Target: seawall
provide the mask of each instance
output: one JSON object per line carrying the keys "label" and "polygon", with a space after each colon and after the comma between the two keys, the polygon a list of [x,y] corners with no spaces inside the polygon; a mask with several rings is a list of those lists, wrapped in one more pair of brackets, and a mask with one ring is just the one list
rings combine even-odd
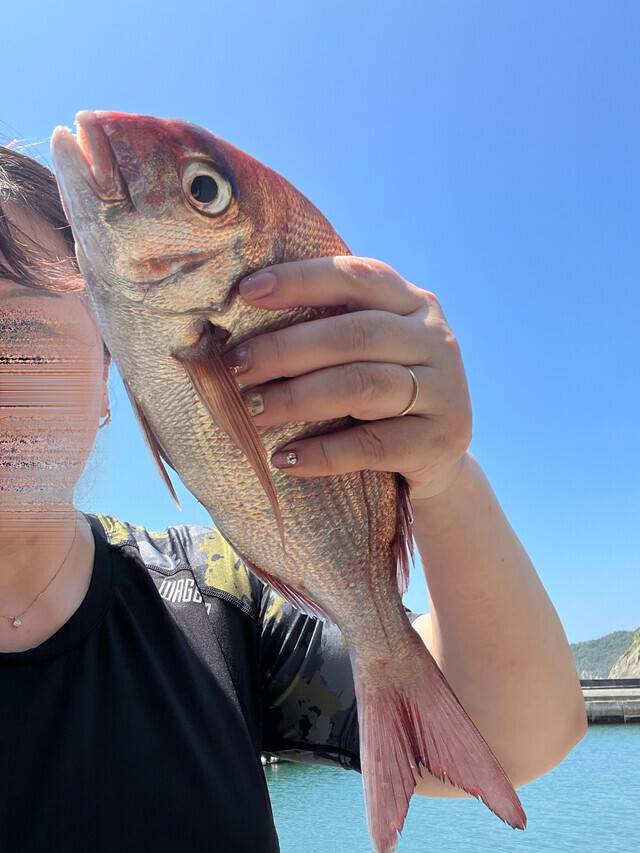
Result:
{"label": "seawall", "polygon": [[581,680],[581,685],[586,706],[588,721],[593,724],[600,723],[640,723],[640,679],[599,679],[597,680]]}

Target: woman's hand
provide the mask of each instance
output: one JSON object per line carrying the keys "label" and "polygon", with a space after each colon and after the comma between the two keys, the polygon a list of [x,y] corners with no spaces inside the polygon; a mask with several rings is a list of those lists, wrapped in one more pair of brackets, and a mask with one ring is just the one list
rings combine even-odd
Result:
{"label": "woman's hand", "polygon": [[[258,335],[225,355],[225,362],[234,368],[243,385],[253,386],[242,392],[258,427],[296,421],[318,421],[349,416],[363,422],[348,429],[291,443],[272,455],[272,464],[296,476],[308,477],[338,474],[364,469],[400,472],[409,482],[412,499],[429,498],[444,491],[455,479],[471,437],[471,406],[460,349],[435,295],[406,281],[388,265],[376,260],[346,256],[307,260],[276,265],[247,277],[240,285],[240,296],[258,307],[275,310],[297,306],[343,306],[346,313]],[[397,417],[413,398],[413,380],[405,365],[411,367],[419,382],[419,395],[409,415]],[[269,293],[250,292],[250,285],[273,285]]]}

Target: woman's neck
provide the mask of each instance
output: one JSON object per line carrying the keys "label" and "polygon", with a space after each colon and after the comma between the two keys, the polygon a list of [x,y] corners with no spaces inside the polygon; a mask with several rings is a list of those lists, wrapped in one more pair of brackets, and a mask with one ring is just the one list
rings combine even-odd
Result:
{"label": "woman's neck", "polygon": [[4,612],[3,601],[9,598],[15,600],[26,599],[32,592],[35,596],[60,564],[71,545],[75,532],[78,513],[70,499],[64,502],[41,504],[26,501],[10,504],[0,503],[0,612]]}
{"label": "woman's neck", "polygon": [[[53,506],[35,518],[32,513],[12,512],[13,536],[7,535],[7,528],[3,527],[0,541],[0,652],[20,652],[34,647],[47,640],[72,616],[83,600],[89,587],[93,569],[95,550],[93,534],[87,519],[70,504]],[[13,623],[17,615],[20,620],[19,629]]]}

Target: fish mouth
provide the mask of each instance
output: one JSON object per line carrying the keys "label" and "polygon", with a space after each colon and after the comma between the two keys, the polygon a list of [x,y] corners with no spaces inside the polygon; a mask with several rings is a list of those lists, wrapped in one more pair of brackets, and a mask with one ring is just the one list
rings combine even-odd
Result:
{"label": "fish mouth", "polygon": [[76,116],[75,122],[77,129],[76,137],[68,127],[59,126],[54,130],[51,140],[51,154],[63,185],[68,182],[69,173],[89,186],[94,195],[105,204],[110,204],[130,201],[127,185],[118,166],[114,152],[109,139],[98,116],[93,111],[81,111]]}

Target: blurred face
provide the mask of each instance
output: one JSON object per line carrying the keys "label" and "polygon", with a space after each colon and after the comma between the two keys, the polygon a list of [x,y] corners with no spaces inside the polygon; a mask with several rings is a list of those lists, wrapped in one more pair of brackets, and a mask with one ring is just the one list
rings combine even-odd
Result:
{"label": "blurred face", "polygon": [[[95,439],[98,420],[106,411],[106,371],[102,341],[83,294],[60,294],[24,286],[8,278],[0,278],[0,530],[3,511],[7,519],[14,510],[58,505],[72,501],[73,491]],[[69,255],[62,236],[45,223],[27,216],[17,208],[4,205],[12,223],[54,258]]]}

